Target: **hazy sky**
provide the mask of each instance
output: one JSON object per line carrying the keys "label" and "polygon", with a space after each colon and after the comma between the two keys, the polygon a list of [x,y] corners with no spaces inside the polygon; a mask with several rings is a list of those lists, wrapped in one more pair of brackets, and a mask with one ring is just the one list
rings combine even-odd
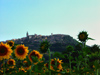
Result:
{"label": "hazy sky", "polygon": [[88,32],[89,36],[90,37],[96,39],[93,41],[89,40],[87,43],[87,45],[92,45],[96,44],[100,45],[100,0],[0,0],[0,41],[2,41],[24,37],[26,36],[26,32],[28,31],[30,35],[38,34],[39,35],[51,35],[51,33],[56,34],[63,34],[70,35],[75,39],[77,39],[77,34],[78,36],[79,32],[83,30]]}

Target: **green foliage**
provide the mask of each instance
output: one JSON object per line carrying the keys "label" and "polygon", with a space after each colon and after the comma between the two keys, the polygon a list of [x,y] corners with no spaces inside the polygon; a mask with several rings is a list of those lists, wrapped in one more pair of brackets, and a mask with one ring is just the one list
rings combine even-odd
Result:
{"label": "green foliage", "polygon": [[34,63],[38,62],[38,57],[36,56],[31,56],[32,58],[32,62]]}
{"label": "green foliage", "polygon": [[17,73],[13,73],[12,75],[26,75],[28,74],[22,71],[21,71]]}
{"label": "green foliage", "polygon": [[75,51],[74,50],[73,46],[70,45],[66,47],[67,53],[71,53]]}
{"label": "green foliage", "polygon": [[99,52],[100,50],[100,46],[95,44],[91,47],[91,52],[94,53],[95,52]]}
{"label": "green foliage", "polygon": [[53,55],[53,57],[62,58],[64,58],[64,54],[63,56],[60,52],[55,52]]}
{"label": "green foliage", "polygon": [[28,57],[27,55],[26,60],[27,61],[30,66],[31,64],[31,63]]}
{"label": "green foliage", "polygon": [[40,63],[38,63],[38,64],[33,66],[32,70],[38,73],[41,73],[42,69],[44,66],[44,62]]}

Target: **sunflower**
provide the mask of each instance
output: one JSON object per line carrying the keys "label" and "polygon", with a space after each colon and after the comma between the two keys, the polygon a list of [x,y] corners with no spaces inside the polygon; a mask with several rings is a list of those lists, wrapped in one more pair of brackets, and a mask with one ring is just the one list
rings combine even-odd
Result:
{"label": "sunflower", "polygon": [[[47,63],[43,65],[45,66],[43,67],[49,68],[49,64]],[[51,67],[50,65],[50,69],[53,70],[54,70],[52,65]]]}
{"label": "sunflower", "polygon": [[29,63],[26,61],[27,60],[23,61],[23,64]]}
{"label": "sunflower", "polygon": [[29,50],[28,51],[28,47],[26,47],[23,45],[17,45],[16,49],[15,50],[15,55],[18,59],[23,60],[25,59],[28,54]]}
{"label": "sunflower", "polygon": [[49,70],[45,67],[43,67],[42,70],[44,73]]}
{"label": "sunflower", "polygon": [[12,41],[8,41],[7,44],[12,48],[14,46],[14,42]]}
{"label": "sunflower", "polygon": [[86,42],[87,38],[88,40],[88,35],[86,31],[83,31],[79,33],[78,38],[80,41],[85,42]]}
{"label": "sunflower", "polygon": [[[36,64],[38,63],[36,62],[44,56],[38,52],[39,51],[34,50],[30,52],[32,53],[29,54],[29,60],[32,62],[30,63],[35,62],[37,63],[33,63]],[[36,57],[38,59],[33,59],[32,57]]]}
{"label": "sunflower", "polygon": [[16,67],[14,66],[9,66],[9,68],[14,69]]}
{"label": "sunflower", "polygon": [[40,47],[41,48],[39,48],[42,53],[48,52],[47,51],[50,46],[49,42],[47,40],[42,42],[41,41]]}
{"label": "sunflower", "polygon": [[31,65],[27,67],[25,67],[26,70],[30,70],[31,69]]}
{"label": "sunflower", "polygon": [[0,48],[0,60],[7,59],[11,58],[10,57],[12,52],[13,52],[10,46],[6,44],[3,44],[1,41]]}
{"label": "sunflower", "polygon": [[0,72],[3,73],[3,70],[0,69]]}
{"label": "sunflower", "polygon": [[22,62],[24,63],[22,64],[25,64],[25,69],[27,70],[31,69],[31,64],[30,66],[26,60]]}
{"label": "sunflower", "polygon": [[19,73],[21,71],[26,72],[28,71],[24,70],[26,69],[22,67],[20,68],[19,69]]}
{"label": "sunflower", "polygon": [[[3,67],[3,63],[2,62],[1,67]],[[5,64],[5,63],[4,62],[4,64]]]}
{"label": "sunflower", "polygon": [[14,69],[16,64],[15,65],[15,60],[14,59],[10,59],[7,61],[8,67],[8,69]]}
{"label": "sunflower", "polygon": [[[62,68],[61,70],[57,70],[57,72],[62,72],[63,70]],[[58,75],[61,75],[61,73],[58,73]]]}
{"label": "sunflower", "polygon": [[66,69],[66,72],[69,73],[70,71],[70,69]]}
{"label": "sunflower", "polygon": [[[57,69],[60,69],[56,71],[58,71],[62,69],[62,65],[61,64],[62,62],[60,61],[63,61],[55,58],[53,59],[51,59],[51,64],[50,69],[54,71],[54,67],[53,67],[55,64],[55,60],[57,60]],[[43,65],[46,66],[48,69],[49,65],[47,62],[46,64]]]}
{"label": "sunflower", "polygon": [[95,68],[95,66],[93,64],[93,68]]}
{"label": "sunflower", "polygon": [[7,62],[8,65],[16,65],[15,62],[15,60],[13,59],[9,59]]}
{"label": "sunflower", "polygon": [[62,68],[61,62],[62,64],[62,62],[63,61],[55,58],[53,59],[51,59],[51,65],[55,65],[55,61],[57,61],[57,69],[61,70]]}

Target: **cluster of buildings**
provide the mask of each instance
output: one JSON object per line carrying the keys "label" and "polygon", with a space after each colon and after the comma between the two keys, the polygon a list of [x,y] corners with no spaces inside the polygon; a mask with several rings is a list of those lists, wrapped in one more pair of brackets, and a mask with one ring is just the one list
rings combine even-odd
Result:
{"label": "cluster of buildings", "polygon": [[[65,36],[62,34],[55,34],[55,36],[52,32],[50,36],[44,36],[35,34],[33,35],[29,35],[28,31],[26,34],[26,37],[24,37],[17,39],[10,39],[16,43],[20,43],[29,42],[31,41],[31,43],[36,42],[42,41],[47,39],[50,43],[55,43],[57,40],[62,39],[63,42],[63,39],[61,38]],[[5,42],[9,41],[10,40],[6,40]],[[59,37],[60,36],[62,37]]]}

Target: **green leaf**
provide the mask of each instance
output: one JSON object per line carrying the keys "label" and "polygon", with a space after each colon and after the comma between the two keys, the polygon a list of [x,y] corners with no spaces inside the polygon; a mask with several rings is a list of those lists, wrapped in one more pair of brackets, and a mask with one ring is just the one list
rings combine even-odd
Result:
{"label": "green leaf", "polygon": [[72,61],[72,63],[78,63],[76,61]]}
{"label": "green leaf", "polygon": [[95,39],[88,37],[88,40],[95,40]]}
{"label": "green leaf", "polygon": [[78,57],[79,60],[82,60],[83,58],[82,54],[81,56],[80,54]]}
{"label": "green leaf", "polygon": [[69,56],[69,59],[73,59],[73,57],[71,56]]}
{"label": "green leaf", "polygon": [[55,52],[53,56],[56,57],[60,58],[64,58],[64,54],[63,56],[60,52]]}
{"label": "green leaf", "polygon": [[28,57],[26,57],[26,59],[29,65],[31,65],[31,63]]}
{"label": "green leaf", "polygon": [[30,56],[32,57],[32,61],[35,63],[36,62],[38,62],[38,57],[34,56]]}

